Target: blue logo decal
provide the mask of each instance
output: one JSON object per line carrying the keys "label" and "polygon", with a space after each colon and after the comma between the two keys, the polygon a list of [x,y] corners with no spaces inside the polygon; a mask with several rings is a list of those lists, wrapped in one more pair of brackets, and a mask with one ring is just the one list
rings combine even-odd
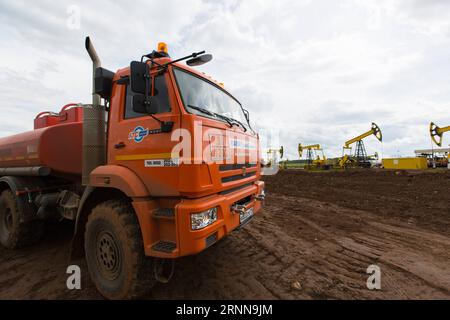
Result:
{"label": "blue logo decal", "polygon": [[140,143],[148,134],[149,136],[149,128],[145,129],[141,126],[137,126],[133,131],[129,133],[128,139],[130,140],[134,140],[136,143]]}

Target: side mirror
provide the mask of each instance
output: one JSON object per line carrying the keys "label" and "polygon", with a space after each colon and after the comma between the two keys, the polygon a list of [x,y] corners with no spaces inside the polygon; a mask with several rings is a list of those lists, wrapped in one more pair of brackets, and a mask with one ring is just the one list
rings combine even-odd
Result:
{"label": "side mirror", "polygon": [[143,94],[135,94],[132,101],[133,111],[138,113],[147,114],[154,114],[158,113],[159,107],[158,101],[155,97],[151,96],[147,97]]}
{"label": "side mirror", "polygon": [[202,65],[212,60],[213,56],[210,54],[205,54],[201,55],[186,61],[186,64],[189,66],[197,66]]}
{"label": "side mirror", "polygon": [[130,65],[130,82],[131,90],[136,93],[143,94],[147,93],[146,92],[146,84],[147,80],[149,77],[149,69],[147,64],[143,62],[133,61],[132,61]]}

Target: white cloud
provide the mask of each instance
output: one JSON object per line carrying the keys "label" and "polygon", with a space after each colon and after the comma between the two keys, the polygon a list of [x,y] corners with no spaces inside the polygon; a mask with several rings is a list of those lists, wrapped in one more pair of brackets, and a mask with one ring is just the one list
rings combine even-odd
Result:
{"label": "white cloud", "polygon": [[[90,62],[84,50],[84,35],[91,35],[106,68],[116,70],[153,49],[157,42],[166,41],[173,57],[204,49],[214,54],[214,61],[200,68],[222,82],[251,112],[251,117],[258,127],[279,127],[282,131],[280,144],[285,146],[289,158],[296,158],[297,143],[322,143],[328,156],[340,155],[344,141],[368,129],[373,120],[384,130],[384,144],[380,144],[374,139],[367,139],[368,152],[381,151],[386,155],[411,154],[415,149],[429,146],[427,127],[430,120],[442,125],[450,123],[449,109],[450,51],[449,29],[450,6],[448,1],[369,0],[263,1],[114,1],[44,1],[34,2],[2,0],[0,4],[0,21],[2,48],[0,52],[0,96],[3,110],[7,110],[8,117],[0,121],[0,134],[4,135],[32,128],[32,119],[38,111],[48,108],[55,110],[67,102],[88,102],[90,98]],[[81,8],[81,30],[71,30],[66,28],[67,8],[72,3]]]}

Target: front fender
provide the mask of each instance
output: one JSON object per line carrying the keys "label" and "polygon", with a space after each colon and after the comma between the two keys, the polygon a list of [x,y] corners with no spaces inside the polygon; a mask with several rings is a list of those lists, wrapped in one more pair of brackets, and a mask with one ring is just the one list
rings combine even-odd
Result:
{"label": "front fender", "polygon": [[132,171],[125,167],[114,165],[99,166],[90,173],[90,184],[86,188],[81,199],[77,214],[74,233],[71,248],[71,259],[81,258],[84,252],[83,245],[84,228],[91,210],[99,203],[115,197],[142,198],[148,197],[149,193],[141,179]]}
{"label": "front fender", "polygon": [[121,191],[129,197],[133,198],[140,197],[147,197],[150,195],[142,180],[132,171],[126,167],[115,165],[107,165],[103,166],[100,166],[93,170],[90,175],[90,185],[94,187],[104,187],[117,189]]}

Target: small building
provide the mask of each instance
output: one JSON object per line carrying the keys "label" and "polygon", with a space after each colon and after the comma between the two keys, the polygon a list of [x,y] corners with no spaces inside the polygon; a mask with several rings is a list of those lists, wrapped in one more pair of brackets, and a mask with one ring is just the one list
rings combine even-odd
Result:
{"label": "small building", "polygon": [[424,170],[428,168],[428,163],[426,158],[424,157],[407,157],[403,158],[386,158],[382,159],[382,162],[383,168],[388,169],[412,170]]}

